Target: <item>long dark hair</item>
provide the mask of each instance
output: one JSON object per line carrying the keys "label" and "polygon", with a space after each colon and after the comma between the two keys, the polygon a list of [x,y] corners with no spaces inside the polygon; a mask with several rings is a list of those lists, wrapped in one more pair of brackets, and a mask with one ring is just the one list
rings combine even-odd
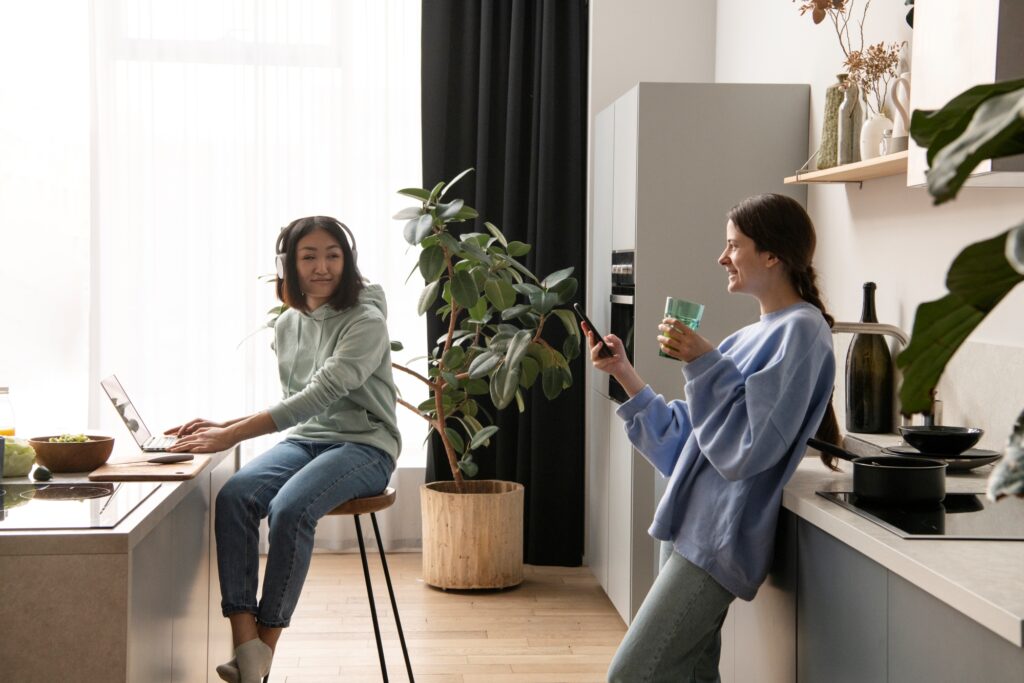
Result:
{"label": "long dark hair", "polygon": [[[834,325],[834,319],[827,311],[819,293],[816,273],[812,264],[816,243],[816,235],[813,223],[801,204],[788,196],[777,194],[762,194],[747,198],[728,212],[727,216],[742,233],[751,239],[759,252],[769,252],[775,255],[783,264],[794,288],[801,298],[819,309],[830,328]],[[816,438],[839,445],[842,440],[831,396],[826,411],[816,433]],[[821,460],[831,469],[836,469],[836,458],[822,453]]]}
{"label": "long dark hair", "polygon": [[308,313],[309,309],[299,283],[296,252],[298,241],[316,229],[322,229],[338,242],[342,250],[344,265],[340,282],[327,303],[336,310],[344,310],[356,304],[360,293],[365,286],[363,278],[358,268],[354,236],[346,226],[334,218],[323,216],[312,216],[295,220],[281,230],[276,243],[276,252],[278,256],[278,267],[276,290],[278,298],[290,307]]}

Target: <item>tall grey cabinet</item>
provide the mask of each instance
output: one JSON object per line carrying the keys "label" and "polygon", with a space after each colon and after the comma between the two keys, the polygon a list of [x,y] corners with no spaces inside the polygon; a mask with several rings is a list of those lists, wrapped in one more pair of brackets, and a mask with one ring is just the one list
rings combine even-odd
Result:
{"label": "tall grey cabinet", "polygon": [[[635,295],[633,309],[635,332],[634,365],[651,386],[669,399],[684,397],[680,363],[659,357],[655,338],[667,295],[703,302],[706,307],[700,332],[716,344],[734,330],[757,319],[758,309],[753,298],[726,293],[726,276],[716,260],[724,247],[726,211],[745,197],[762,192],[786,193],[805,203],[805,185],[784,186],[783,179],[799,168],[807,157],[809,94],[808,85],[639,83],[597,115],[594,128],[593,195],[588,260],[587,307],[598,328],[609,330],[612,251],[634,250]],[[587,562],[625,622],[630,623],[657,573],[657,546],[646,532],[665,482],[631,446],[614,411],[618,404],[608,397],[608,377],[587,366]]]}

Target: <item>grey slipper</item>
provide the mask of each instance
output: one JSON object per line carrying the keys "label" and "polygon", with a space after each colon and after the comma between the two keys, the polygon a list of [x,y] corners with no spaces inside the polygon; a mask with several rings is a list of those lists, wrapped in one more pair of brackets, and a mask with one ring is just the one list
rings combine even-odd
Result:
{"label": "grey slipper", "polygon": [[260,639],[256,638],[239,645],[235,650],[235,655],[240,676],[240,683],[260,683],[269,672],[273,656],[273,650]]}
{"label": "grey slipper", "polygon": [[216,668],[216,672],[223,681],[227,681],[229,683],[240,683],[240,674],[237,662],[237,658],[234,657],[226,663],[218,665]]}

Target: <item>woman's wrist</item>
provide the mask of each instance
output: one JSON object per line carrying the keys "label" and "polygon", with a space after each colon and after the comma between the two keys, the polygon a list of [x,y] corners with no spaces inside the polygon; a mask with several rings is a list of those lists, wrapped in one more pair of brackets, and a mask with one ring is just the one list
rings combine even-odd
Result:
{"label": "woman's wrist", "polygon": [[646,382],[641,378],[634,368],[629,367],[627,371],[620,374],[616,374],[615,378],[626,392],[629,397],[632,397],[641,391],[646,386]]}

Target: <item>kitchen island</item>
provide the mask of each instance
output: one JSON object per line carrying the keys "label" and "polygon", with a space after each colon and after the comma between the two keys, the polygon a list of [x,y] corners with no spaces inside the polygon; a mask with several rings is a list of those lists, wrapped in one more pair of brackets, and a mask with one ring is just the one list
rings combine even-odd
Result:
{"label": "kitchen island", "polygon": [[[843,472],[829,473],[811,450],[784,491],[774,569],[753,603],[735,602],[723,634],[722,681],[864,681],[897,683],[917,681],[978,681],[1024,683],[1024,541],[906,539],[822,496],[817,491],[852,491],[851,465],[840,462]],[[975,493],[983,490],[991,465],[970,472],[947,475],[947,493]],[[877,447],[848,437],[846,447],[862,455],[877,451]],[[996,504],[1010,506],[1024,519],[1024,500],[1009,499]]]}
{"label": "kitchen island", "polygon": [[[234,450],[214,454],[206,467],[192,480],[153,482],[158,485],[112,528],[0,530],[0,659],[3,679],[22,683],[72,681],[79,683],[214,681],[213,665],[230,655],[230,630],[220,614],[212,523],[213,500],[236,466]],[[55,475],[53,484],[92,484],[82,475]],[[29,484],[28,479],[6,478],[4,484]],[[116,452],[111,462],[134,454]]]}

